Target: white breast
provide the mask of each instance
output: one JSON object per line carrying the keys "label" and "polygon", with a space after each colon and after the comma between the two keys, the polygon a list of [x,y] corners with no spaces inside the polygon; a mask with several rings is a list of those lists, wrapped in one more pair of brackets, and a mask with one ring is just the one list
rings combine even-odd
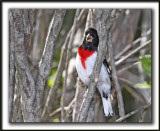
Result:
{"label": "white breast", "polygon": [[79,78],[83,81],[81,82],[85,83],[87,86],[89,82],[89,77],[91,74],[93,70],[94,64],[96,59],[97,53],[92,54],[89,58],[88,57],[86,61],[85,62],[86,68],[85,70],[81,62],[81,59],[78,53],[77,52],[76,63],[76,67]]}
{"label": "white breast", "polygon": [[[89,84],[89,79],[90,81],[89,77],[92,73],[96,59],[97,55],[97,52],[93,54],[85,61],[86,68],[85,70],[81,62],[81,59],[78,53],[77,52],[76,61],[76,67],[78,75],[82,82],[87,85]],[[104,65],[102,63],[102,68],[101,68],[99,80],[98,85],[98,87],[103,87],[103,90],[105,90],[104,92],[108,91],[107,92],[110,90],[110,79],[107,71]]]}

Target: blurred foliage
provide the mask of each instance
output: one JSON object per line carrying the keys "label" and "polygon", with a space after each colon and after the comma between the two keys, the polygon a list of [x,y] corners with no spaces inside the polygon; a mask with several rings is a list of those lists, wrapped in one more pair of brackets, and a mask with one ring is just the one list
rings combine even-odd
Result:
{"label": "blurred foliage", "polygon": [[147,55],[145,56],[139,59],[141,60],[139,60],[142,64],[142,66],[144,70],[151,79],[151,56],[149,55]]}
{"label": "blurred foliage", "polygon": [[60,120],[57,116],[57,118],[53,119],[53,122],[60,122]]}
{"label": "blurred foliage", "polygon": [[151,87],[151,82],[149,82],[149,83],[145,81],[146,82],[136,84],[135,87],[138,88],[150,89]]}
{"label": "blurred foliage", "polygon": [[[67,10],[66,13],[64,20],[65,21],[63,22],[68,24],[63,24],[61,30],[60,34],[56,42],[56,45],[59,44],[60,39],[63,39],[61,38],[64,34],[64,33],[68,32],[71,27],[73,23],[74,16],[76,11],[76,9],[71,9],[73,10]],[[56,55],[55,55],[53,59],[52,68],[49,75],[47,83],[48,86],[51,87],[54,85],[55,78],[56,76],[57,70],[61,55],[61,50],[63,49],[60,49]],[[57,93],[60,93],[61,92],[61,88],[58,88]],[[62,75],[62,79],[61,83],[63,83],[63,77]]]}
{"label": "blurred foliage", "polygon": [[55,79],[57,70],[60,57],[61,53],[61,49],[56,55],[54,58],[52,65],[53,67],[50,72],[48,79],[47,84],[49,87],[52,87],[54,84]]}
{"label": "blurred foliage", "polygon": [[134,86],[137,88],[139,88],[150,89],[151,87],[151,56],[149,55],[145,55],[145,56],[139,59],[139,60],[142,64],[143,69],[144,71],[148,76],[150,80],[149,82],[145,81],[142,83],[138,83]]}

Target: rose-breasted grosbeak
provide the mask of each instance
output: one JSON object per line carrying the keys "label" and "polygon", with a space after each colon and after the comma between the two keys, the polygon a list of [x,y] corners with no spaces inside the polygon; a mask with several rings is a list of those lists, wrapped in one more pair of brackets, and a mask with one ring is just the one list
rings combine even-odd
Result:
{"label": "rose-breasted grosbeak", "polygon": [[[76,58],[76,67],[78,75],[82,82],[87,85],[89,84],[89,77],[91,74],[93,70],[97,55],[99,40],[99,38],[96,30],[92,28],[90,28],[85,32],[85,36],[82,45],[79,47],[78,52]],[[100,73],[100,77],[97,86],[101,96],[103,104],[105,116],[113,116],[114,114],[111,103],[112,96],[110,92],[111,86],[110,78],[111,72],[108,65],[106,58],[104,58]]]}

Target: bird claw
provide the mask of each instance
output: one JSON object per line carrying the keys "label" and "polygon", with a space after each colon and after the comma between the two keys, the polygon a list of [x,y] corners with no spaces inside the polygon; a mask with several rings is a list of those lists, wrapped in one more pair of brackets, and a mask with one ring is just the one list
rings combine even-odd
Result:
{"label": "bird claw", "polygon": [[80,85],[83,87],[87,86],[80,80]]}

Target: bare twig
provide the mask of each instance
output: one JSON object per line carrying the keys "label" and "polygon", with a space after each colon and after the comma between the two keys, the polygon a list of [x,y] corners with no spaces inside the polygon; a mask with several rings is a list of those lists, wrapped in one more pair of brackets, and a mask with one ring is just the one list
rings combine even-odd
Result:
{"label": "bare twig", "polygon": [[62,25],[66,10],[64,9],[56,9],[53,17],[49,28],[48,33],[46,40],[45,46],[42,57],[39,63],[39,71],[36,84],[36,98],[37,106],[36,104],[37,111],[37,115],[41,117],[42,113],[43,96],[45,84],[48,76],[50,72],[51,68],[52,60],[53,56],[54,46],[60,31]]}
{"label": "bare twig", "polygon": [[77,22],[77,18],[79,14],[80,10],[81,9],[77,9],[75,16],[74,21],[72,28],[72,30],[70,38],[67,49],[67,54],[66,61],[65,70],[66,68],[65,73],[65,78],[63,86],[62,95],[62,99],[61,104],[62,108],[61,115],[61,121],[64,122],[64,111],[65,101],[64,103],[65,99],[66,88],[66,84],[68,75],[68,66],[71,53],[71,48],[73,41],[74,35],[76,30]]}
{"label": "bare twig", "polygon": [[132,87],[134,87],[133,83],[132,83],[129,81],[123,78],[121,78],[119,77],[118,79],[130,86],[132,86],[130,87],[127,86],[124,86],[125,89],[134,97],[136,97],[134,98],[141,102],[145,104],[146,104],[146,100],[143,98],[141,97],[143,96],[141,96],[135,91],[131,88]]}
{"label": "bare twig", "polygon": [[141,117],[140,116],[139,122],[144,122],[145,115],[146,115],[148,107],[147,109],[143,110]]}
{"label": "bare twig", "polygon": [[115,85],[115,88],[117,92],[117,97],[118,103],[119,113],[120,117],[124,116],[125,114],[124,106],[123,99],[121,91],[120,84],[119,85],[116,69],[115,64],[113,51],[113,47],[111,37],[111,33],[109,33],[108,39],[109,53],[111,64],[113,76],[114,81]]}
{"label": "bare twig", "polygon": [[82,83],[79,78],[77,81],[76,91],[75,96],[75,105],[73,109],[73,112],[72,116],[73,122],[77,122],[77,117],[83,100],[83,96],[85,93],[86,87],[84,87],[83,88]]}
{"label": "bare twig", "polygon": [[[56,95],[56,91],[59,85],[61,78],[63,70],[64,70],[65,64],[64,64],[66,60],[66,56],[68,43],[72,29],[72,26],[70,30],[71,31],[69,31],[64,43],[63,48],[62,46],[62,51],[60,60],[57,71],[54,85],[51,88],[49,92],[48,98],[47,99],[46,104],[43,110],[42,117],[43,121],[45,121],[48,117],[50,113],[53,109],[53,105],[54,103],[52,101]],[[76,29],[77,31],[78,27],[82,24],[82,22],[86,17],[86,11],[87,10],[82,10],[79,16],[78,17],[77,25]],[[82,12],[83,11],[83,14]]]}
{"label": "bare twig", "polygon": [[39,9],[37,13],[36,23],[34,33],[35,31],[34,35],[35,34],[34,36],[33,45],[32,57],[34,62],[34,65],[38,64],[36,63],[37,61],[37,46],[39,41],[40,31],[40,24],[41,26],[40,21],[42,14],[42,9]]}
{"label": "bare twig", "polygon": [[[149,108],[145,108],[147,109],[144,109],[140,118],[139,117],[139,122],[144,122],[144,119],[147,112]],[[148,103],[151,103],[151,96],[150,99],[149,98]]]}
{"label": "bare twig", "polygon": [[132,47],[142,40],[144,36],[147,36],[151,34],[151,30],[150,28],[147,32],[140,37],[134,41],[133,42],[132,44],[128,44],[120,53],[116,55],[114,59],[117,60],[123,55]]}
{"label": "bare twig", "polygon": [[[77,120],[77,116],[80,114],[78,114],[80,109],[81,103],[82,105],[83,97],[83,96],[85,93],[86,88],[82,86],[82,82],[78,79],[77,81],[77,85],[75,97],[76,101],[75,102],[75,106],[74,108],[72,118],[73,116],[73,122],[76,122]],[[92,28],[91,27],[93,28],[93,21],[91,23],[91,17],[93,17],[91,13],[91,10],[93,9],[89,9],[88,11],[87,20],[86,18],[85,32],[88,28]],[[86,118],[90,119],[88,118],[93,116],[90,115]],[[93,109],[95,109],[91,107],[94,107],[90,105],[90,108]],[[88,114],[92,114],[93,113],[88,113]],[[93,102],[90,103],[94,104]],[[83,38],[84,40],[84,35]],[[91,112],[91,110],[89,111]]]}
{"label": "bare twig", "polygon": [[[77,19],[79,19],[77,21],[77,25],[76,30],[77,32],[77,29],[81,26],[85,19],[87,15],[88,9],[82,9]],[[68,36],[67,31],[61,40],[60,38],[60,42],[57,44],[56,49],[54,53],[54,55],[58,53],[64,43],[65,39],[67,36]],[[70,30],[69,33],[71,33]]]}
{"label": "bare twig", "polygon": [[141,62],[137,62],[133,63],[130,65],[119,70],[118,70],[117,74],[121,74],[120,73],[129,69],[134,66],[139,64]]}
{"label": "bare twig", "polygon": [[[74,103],[75,103],[75,99],[73,99],[67,107],[64,107],[64,109],[66,112],[67,115],[67,111],[71,109],[72,108]],[[50,114],[48,115],[51,117],[53,117],[59,113],[61,113],[62,107],[61,107],[57,109]]]}
{"label": "bare twig", "polygon": [[120,60],[116,61],[115,65],[117,66],[127,59],[128,58],[139,51],[140,50],[149,45],[151,41],[152,40],[148,40],[148,41],[144,43],[144,44],[139,46],[139,47],[132,51],[128,54],[122,58]]}
{"label": "bare twig", "polygon": [[151,103],[148,104],[143,106],[142,106],[135,110],[120,118],[115,121],[116,122],[120,122],[124,120],[133,115],[142,110],[144,110],[150,107],[151,105]]}
{"label": "bare twig", "polygon": [[79,118],[78,116],[78,122],[85,122],[86,120],[87,115],[90,104],[95,92],[96,88],[95,88],[98,82],[99,75],[103,60],[105,52],[106,47],[106,43],[105,43],[107,39],[106,34],[104,34],[104,32],[105,30],[107,34],[109,30],[113,24],[116,18],[119,16],[120,12],[119,11],[121,10],[115,11],[114,15],[111,15],[111,11],[114,11],[110,9],[108,10],[97,10],[100,15],[101,16],[103,14],[104,17],[100,17],[98,15],[99,19],[97,20],[99,20],[101,24],[98,24],[97,22],[97,29],[99,33],[100,38],[99,49],[93,71],[91,75],[89,84],[88,89],[86,93],[83,101],[81,106]]}
{"label": "bare twig", "polygon": [[9,25],[10,23],[9,28],[10,26],[9,31],[10,29],[9,33],[10,32],[9,42],[10,40],[9,49],[9,119],[10,123],[12,121],[13,111],[13,103],[14,95],[15,79],[15,61],[14,63],[15,59],[15,54],[14,56],[15,51],[13,50],[15,50],[14,45],[15,45],[14,41],[15,43],[14,36],[14,28],[13,17],[11,11],[9,11]]}
{"label": "bare twig", "polygon": [[22,110],[21,97],[22,97],[21,94],[22,86],[20,82],[20,78],[18,76],[16,71],[15,76],[15,80],[16,82],[14,90],[14,95],[15,93],[14,97],[13,110],[13,115],[11,123],[12,122],[24,122],[22,114]]}
{"label": "bare twig", "polygon": [[[95,108],[95,96],[94,96],[91,101],[88,111],[87,118],[86,117],[86,122],[92,122],[94,119],[95,113],[94,115],[95,110],[94,112]],[[85,31],[89,28],[94,28],[94,24],[95,25],[93,17],[94,17],[93,14],[94,16],[93,11],[93,9],[89,9],[86,23],[85,30]],[[82,88],[84,88],[83,86]],[[83,93],[82,95],[84,95]]]}

